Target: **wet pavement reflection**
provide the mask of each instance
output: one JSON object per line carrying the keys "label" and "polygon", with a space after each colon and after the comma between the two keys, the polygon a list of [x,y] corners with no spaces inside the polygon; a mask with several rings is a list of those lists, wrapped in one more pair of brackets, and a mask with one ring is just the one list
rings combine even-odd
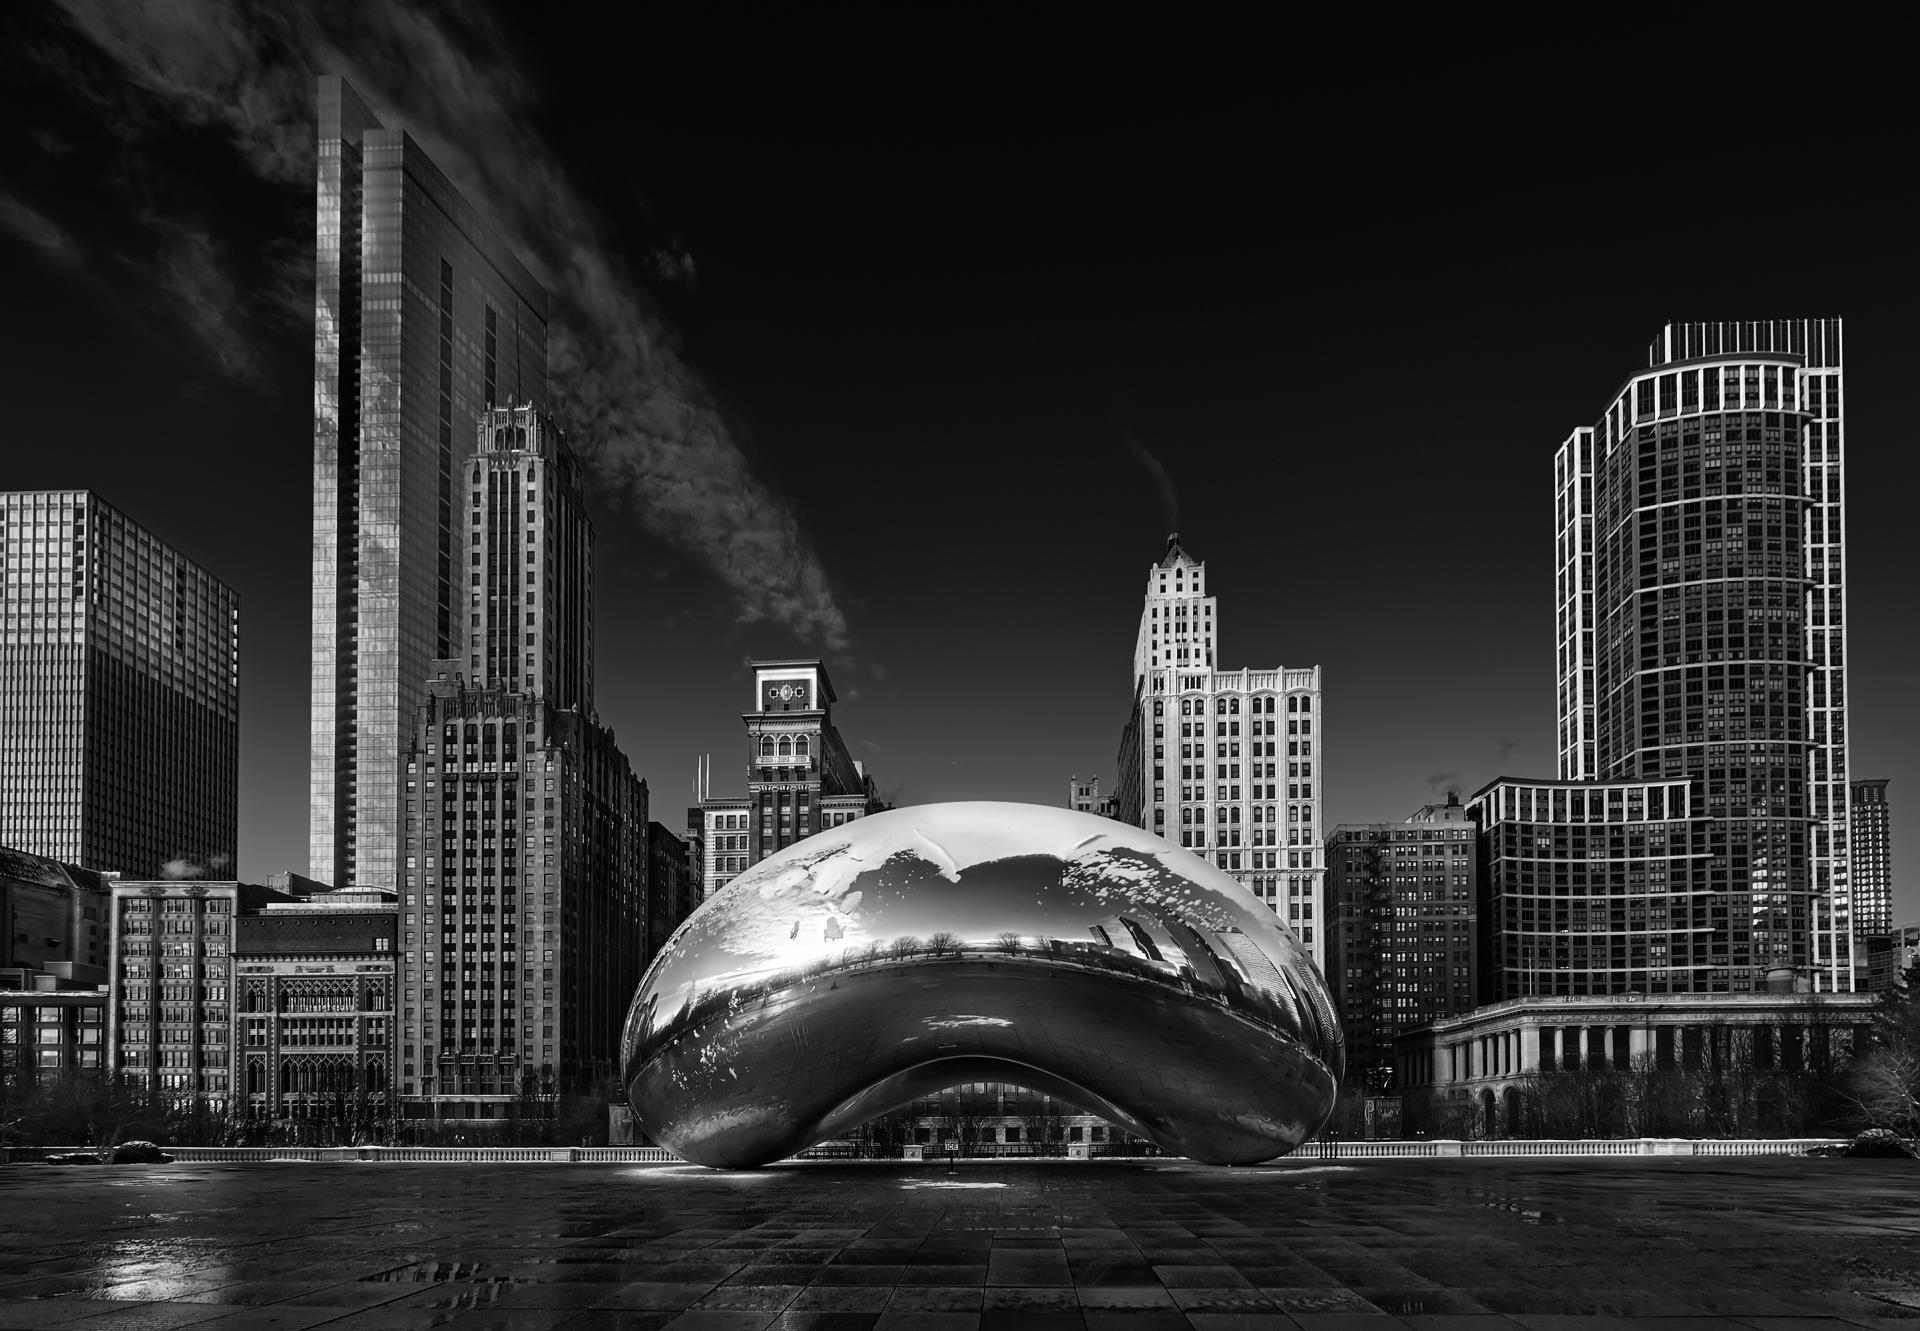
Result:
{"label": "wet pavement reflection", "polygon": [[1920,1169],[1906,1161],[1683,1160],[1307,1162],[1228,1170],[1173,1164],[782,1165],[744,1177],[678,1167],[389,1165],[139,1166],[108,1172],[0,1166],[0,1327],[543,1327],[755,1331],[1278,1331],[1293,1327],[1828,1327],[1920,1325]]}

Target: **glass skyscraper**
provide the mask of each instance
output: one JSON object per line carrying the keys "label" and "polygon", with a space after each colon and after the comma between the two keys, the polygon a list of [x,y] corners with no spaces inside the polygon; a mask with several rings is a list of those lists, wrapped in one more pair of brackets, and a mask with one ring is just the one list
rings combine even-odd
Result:
{"label": "glass skyscraper", "polygon": [[177,860],[230,877],[237,852],[238,730],[238,599],[235,592],[93,494],[78,490],[0,493],[0,772],[0,845],[101,871],[152,879]]}
{"label": "glass skyscraper", "polygon": [[402,756],[433,660],[465,656],[465,616],[480,585],[465,556],[456,456],[464,459],[475,419],[492,404],[546,399],[548,295],[406,133],[385,128],[341,78],[327,76],[319,82],[314,432],[315,486],[309,873],[333,885],[398,889]]}
{"label": "glass skyscraper", "polygon": [[[1556,455],[1556,579],[1560,778],[1572,782],[1691,782],[1692,876],[1683,902],[1671,884],[1626,881],[1620,909],[1673,923],[1646,965],[1676,992],[1742,991],[1781,967],[1808,974],[1822,991],[1853,989],[1853,917],[1849,862],[1842,486],[1844,424],[1839,319],[1669,324],[1593,426],[1575,430]],[[1630,959],[1620,980],[1639,987]]]}

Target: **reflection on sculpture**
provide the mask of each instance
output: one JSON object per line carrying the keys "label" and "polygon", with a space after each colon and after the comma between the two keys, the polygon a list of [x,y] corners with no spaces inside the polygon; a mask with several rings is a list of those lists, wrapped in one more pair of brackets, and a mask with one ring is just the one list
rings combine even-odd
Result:
{"label": "reflection on sculpture", "polygon": [[691,1161],[721,1167],[751,1167],[781,1158],[936,1090],[968,1081],[1008,1081],[1082,1105],[1177,1153],[1210,1163],[1254,1163],[1292,1150],[1326,1119],[1342,1068],[1342,1039],[1321,979],[1305,951],[1265,905],[1202,859],[1138,828],[1066,809],[1003,803],[959,803],[894,810],[820,833],[753,867],[699,907],[667,945],[640,984],[623,1033],[623,1075],[637,1120],[653,1138]]}

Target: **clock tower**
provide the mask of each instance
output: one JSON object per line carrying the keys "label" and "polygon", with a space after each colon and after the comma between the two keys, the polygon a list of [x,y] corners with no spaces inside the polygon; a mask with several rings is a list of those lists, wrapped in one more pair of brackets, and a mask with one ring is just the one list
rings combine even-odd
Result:
{"label": "clock tower", "polygon": [[754,661],[752,703],[742,715],[746,730],[747,797],[711,799],[702,782],[699,804],[690,810],[689,832],[701,845],[703,893],[710,893],[761,859],[822,830],[884,808],[872,777],[853,759],[832,720],[831,709],[837,699],[823,663],[818,660]]}

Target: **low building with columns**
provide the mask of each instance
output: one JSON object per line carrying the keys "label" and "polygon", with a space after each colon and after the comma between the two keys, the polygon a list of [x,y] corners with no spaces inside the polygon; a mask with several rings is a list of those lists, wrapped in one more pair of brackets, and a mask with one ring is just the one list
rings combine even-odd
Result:
{"label": "low building with columns", "polygon": [[1468,1106],[1478,1130],[1490,1136],[1518,1131],[1523,1097],[1539,1077],[1559,1072],[1696,1071],[1730,1067],[1761,1072],[1812,1070],[1864,1043],[1878,997],[1869,993],[1800,993],[1699,995],[1534,996],[1498,1003],[1403,1034],[1396,1042],[1397,1085],[1406,1093],[1425,1093]]}

